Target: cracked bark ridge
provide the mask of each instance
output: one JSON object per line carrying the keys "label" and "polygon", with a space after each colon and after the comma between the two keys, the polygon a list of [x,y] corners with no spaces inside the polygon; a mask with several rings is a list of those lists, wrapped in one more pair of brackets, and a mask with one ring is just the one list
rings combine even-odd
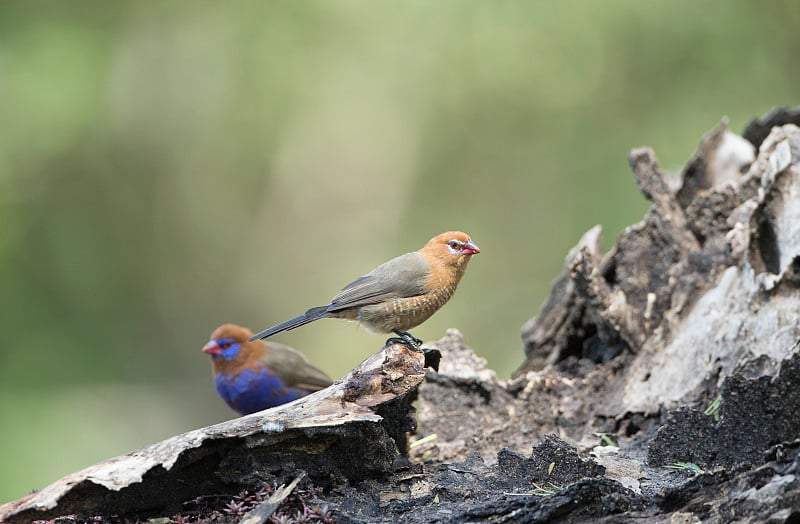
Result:
{"label": "cracked bark ridge", "polygon": [[[796,167],[800,155],[790,154],[800,141],[800,129],[792,125],[776,128],[762,146],[759,156],[739,178],[724,184],[723,191],[729,191],[730,183],[745,200],[730,212],[722,240],[706,243],[703,250],[693,254],[695,258],[709,263],[691,263],[676,272],[670,310],[666,312],[663,325],[647,339],[629,369],[621,404],[622,410],[652,412],[683,403],[711,401],[726,377],[751,360],[766,356],[763,372],[776,372],[781,361],[795,353],[794,344],[800,335],[798,312],[800,296],[792,282],[795,255],[800,254],[800,245],[797,241],[800,200],[792,197],[800,190],[800,170]],[[768,224],[775,242],[760,241],[758,232],[766,229]],[[776,260],[773,273],[761,261],[766,257]],[[754,183],[759,183],[756,192],[751,189]]]}
{"label": "cracked bark ridge", "polygon": [[[356,482],[388,473],[398,456],[397,439],[413,430],[410,398],[427,372],[424,354],[395,343],[373,355],[331,387],[288,404],[183,434],[147,447],[100,463],[68,476],[19,500],[0,506],[0,523],[25,522],[73,513],[135,516],[157,513],[182,501],[209,494],[233,493],[274,478],[288,483],[302,470],[313,482],[328,483],[334,478],[342,482]],[[379,413],[392,415],[385,419]]]}
{"label": "cracked bark ridge", "polygon": [[604,256],[599,247],[600,226],[596,226],[587,232],[567,257],[564,270],[554,284],[551,293],[540,314],[522,327],[522,335],[527,358],[514,376],[553,364],[571,356],[604,363],[625,350],[637,352],[646,338],[660,323],[661,317],[671,304],[673,278],[689,264],[690,256],[698,251],[699,242],[686,226],[687,220],[683,211],[670,189],[652,151],[645,147],[630,152],[629,161],[641,191],[653,204],[645,220],[628,228],[611,251]]}
{"label": "cracked bark ridge", "polygon": [[368,481],[349,488],[325,500],[333,509],[337,522],[356,524],[370,523],[463,522],[554,522],[593,521],[601,517],[645,508],[643,499],[616,481],[602,476],[603,468],[590,459],[583,458],[573,446],[552,435],[533,449],[530,457],[508,450],[502,450],[489,465],[476,451],[457,463],[416,464],[394,474],[388,483],[393,489],[375,481]]}
{"label": "cracked bark ridge", "polygon": [[796,352],[793,345],[800,336],[800,296],[797,291],[800,274],[800,129],[790,124],[777,128],[762,142],[757,158],[750,143],[731,132],[723,122],[701,140],[698,150],[685,169],[676,188],[662,172],[651,149],[634,149],[628,158],[641,192],[654,203],[643,221],[627,228],[606,255],[597,248],[598,227],[590,229],[567,258],[564,268],[540,314],[522,328],[527,358],[514,376],[556,365],[565,370],[569,358],[587,359],[597,364],[622,353],[625,377],[622,386],[604,396],[597,413],[616,418],[625,413],[651,414],[686,403],[711,402],[725,379],[748,361],[765,357],[759,368],[764,373],[776,373],[780,361]]}
{"label": "cracked bark ridge", "polygon": [[578,243],[568,254],[565,260],[565,268],[552,285],[550,296],[543,306],[540,315],[527,322],[521,329],[527,360],[519,372],[542,369],[574,355],[582,356],[590,352],[597,341],[597,326],[584,316],[591,297],[577,290],[572,268],[578,263],[579,258],[590,258],[593,264],[600,264],[602,259],[599,234],[601,230],[600,226],[596,226],[584,234]]}

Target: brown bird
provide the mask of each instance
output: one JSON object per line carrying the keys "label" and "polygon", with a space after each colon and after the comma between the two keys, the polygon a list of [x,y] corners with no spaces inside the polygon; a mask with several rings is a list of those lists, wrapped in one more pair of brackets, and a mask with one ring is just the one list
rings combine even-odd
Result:
{"label": "brown bird", "polygon": [[263,339],[323,318],[337,318],[357,321],[372,332],[387,333],[393,332],[413,347],[418,348],[421,342],[406,332],[425,321],[451,298],[466,269],[472,255],[481,251],[464,232],[450,231],[435,236],[420,250],[402,255],[388,261],[350,283],[337,294],[328,305],[312,308],[300,315],[269,328],[250,338],[250,340]]}
{"label": "brown bird", "polygon": [[292,401],[331,385],[332,381],[326,374],[310,364],[302,354],[287,346],[275,342],[247,341],[252,334],[249,329],[233,324],[222,324],[212,334],[209,343],[203,347],[203,351],[211,356],[216,389],[228,406],[242,415],[266,409]]}

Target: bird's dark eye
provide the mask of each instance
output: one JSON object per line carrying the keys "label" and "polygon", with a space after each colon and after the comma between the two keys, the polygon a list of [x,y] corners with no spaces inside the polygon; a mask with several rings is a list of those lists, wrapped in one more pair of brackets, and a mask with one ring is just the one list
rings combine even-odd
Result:
{"label": "bird's dark eye", "polygon": [[223,340],[218,343],[219,347],[224,350],[232,346],[232,341],[227,340]]}
{"label": "bird's dark eye", "polygon": [[462,249],[462,245],[459,241],[455,240],[451,240],[447,243],[449,247],[454,250],[459,251]]}

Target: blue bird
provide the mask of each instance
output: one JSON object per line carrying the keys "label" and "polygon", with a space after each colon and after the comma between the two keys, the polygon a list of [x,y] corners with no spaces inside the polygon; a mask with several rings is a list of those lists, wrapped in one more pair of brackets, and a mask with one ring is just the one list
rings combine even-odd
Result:
{"label": "blue bird", "polygon": [[223,324],[212,333],[211,340],[201,350],[211,356],[212,368],[216,390],[230,408],[243,415],[252,413],[290,402],[331,385],[332,381],[326,374],[310,364],[302,354],[287,346],[273,342],[256,341],[248,342],[253,333],[246,328],[233,324]]}

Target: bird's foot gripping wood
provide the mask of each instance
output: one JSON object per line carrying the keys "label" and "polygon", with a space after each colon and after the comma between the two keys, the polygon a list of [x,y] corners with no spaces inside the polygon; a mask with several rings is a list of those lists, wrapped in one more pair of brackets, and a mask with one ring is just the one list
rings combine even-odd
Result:
{"label": "bird's foot gripping wood", "polygon": [[390,345],[395,343],[399,343],[405,345],[410,348],[417,351],[422,351],[421,345],[423,341],[415,337],[409,333],[402,331],[396,330],[393,332],[399,336],[397,337],[392,337],[386,341],[386,345]]}
{"label": "bird's foot gripping wood", "polygon": [[425,356],[425,367],[433,369],[437,371],[441,358],[441,354],[437,349],[423,348],[422,345],[423,341],[413,336],[410,333],[397,330],[399,331],[393,331],[399,336],[388,339],[385,344],[388,346],[395,344],[401,344],[415,351],[422,352]]}

